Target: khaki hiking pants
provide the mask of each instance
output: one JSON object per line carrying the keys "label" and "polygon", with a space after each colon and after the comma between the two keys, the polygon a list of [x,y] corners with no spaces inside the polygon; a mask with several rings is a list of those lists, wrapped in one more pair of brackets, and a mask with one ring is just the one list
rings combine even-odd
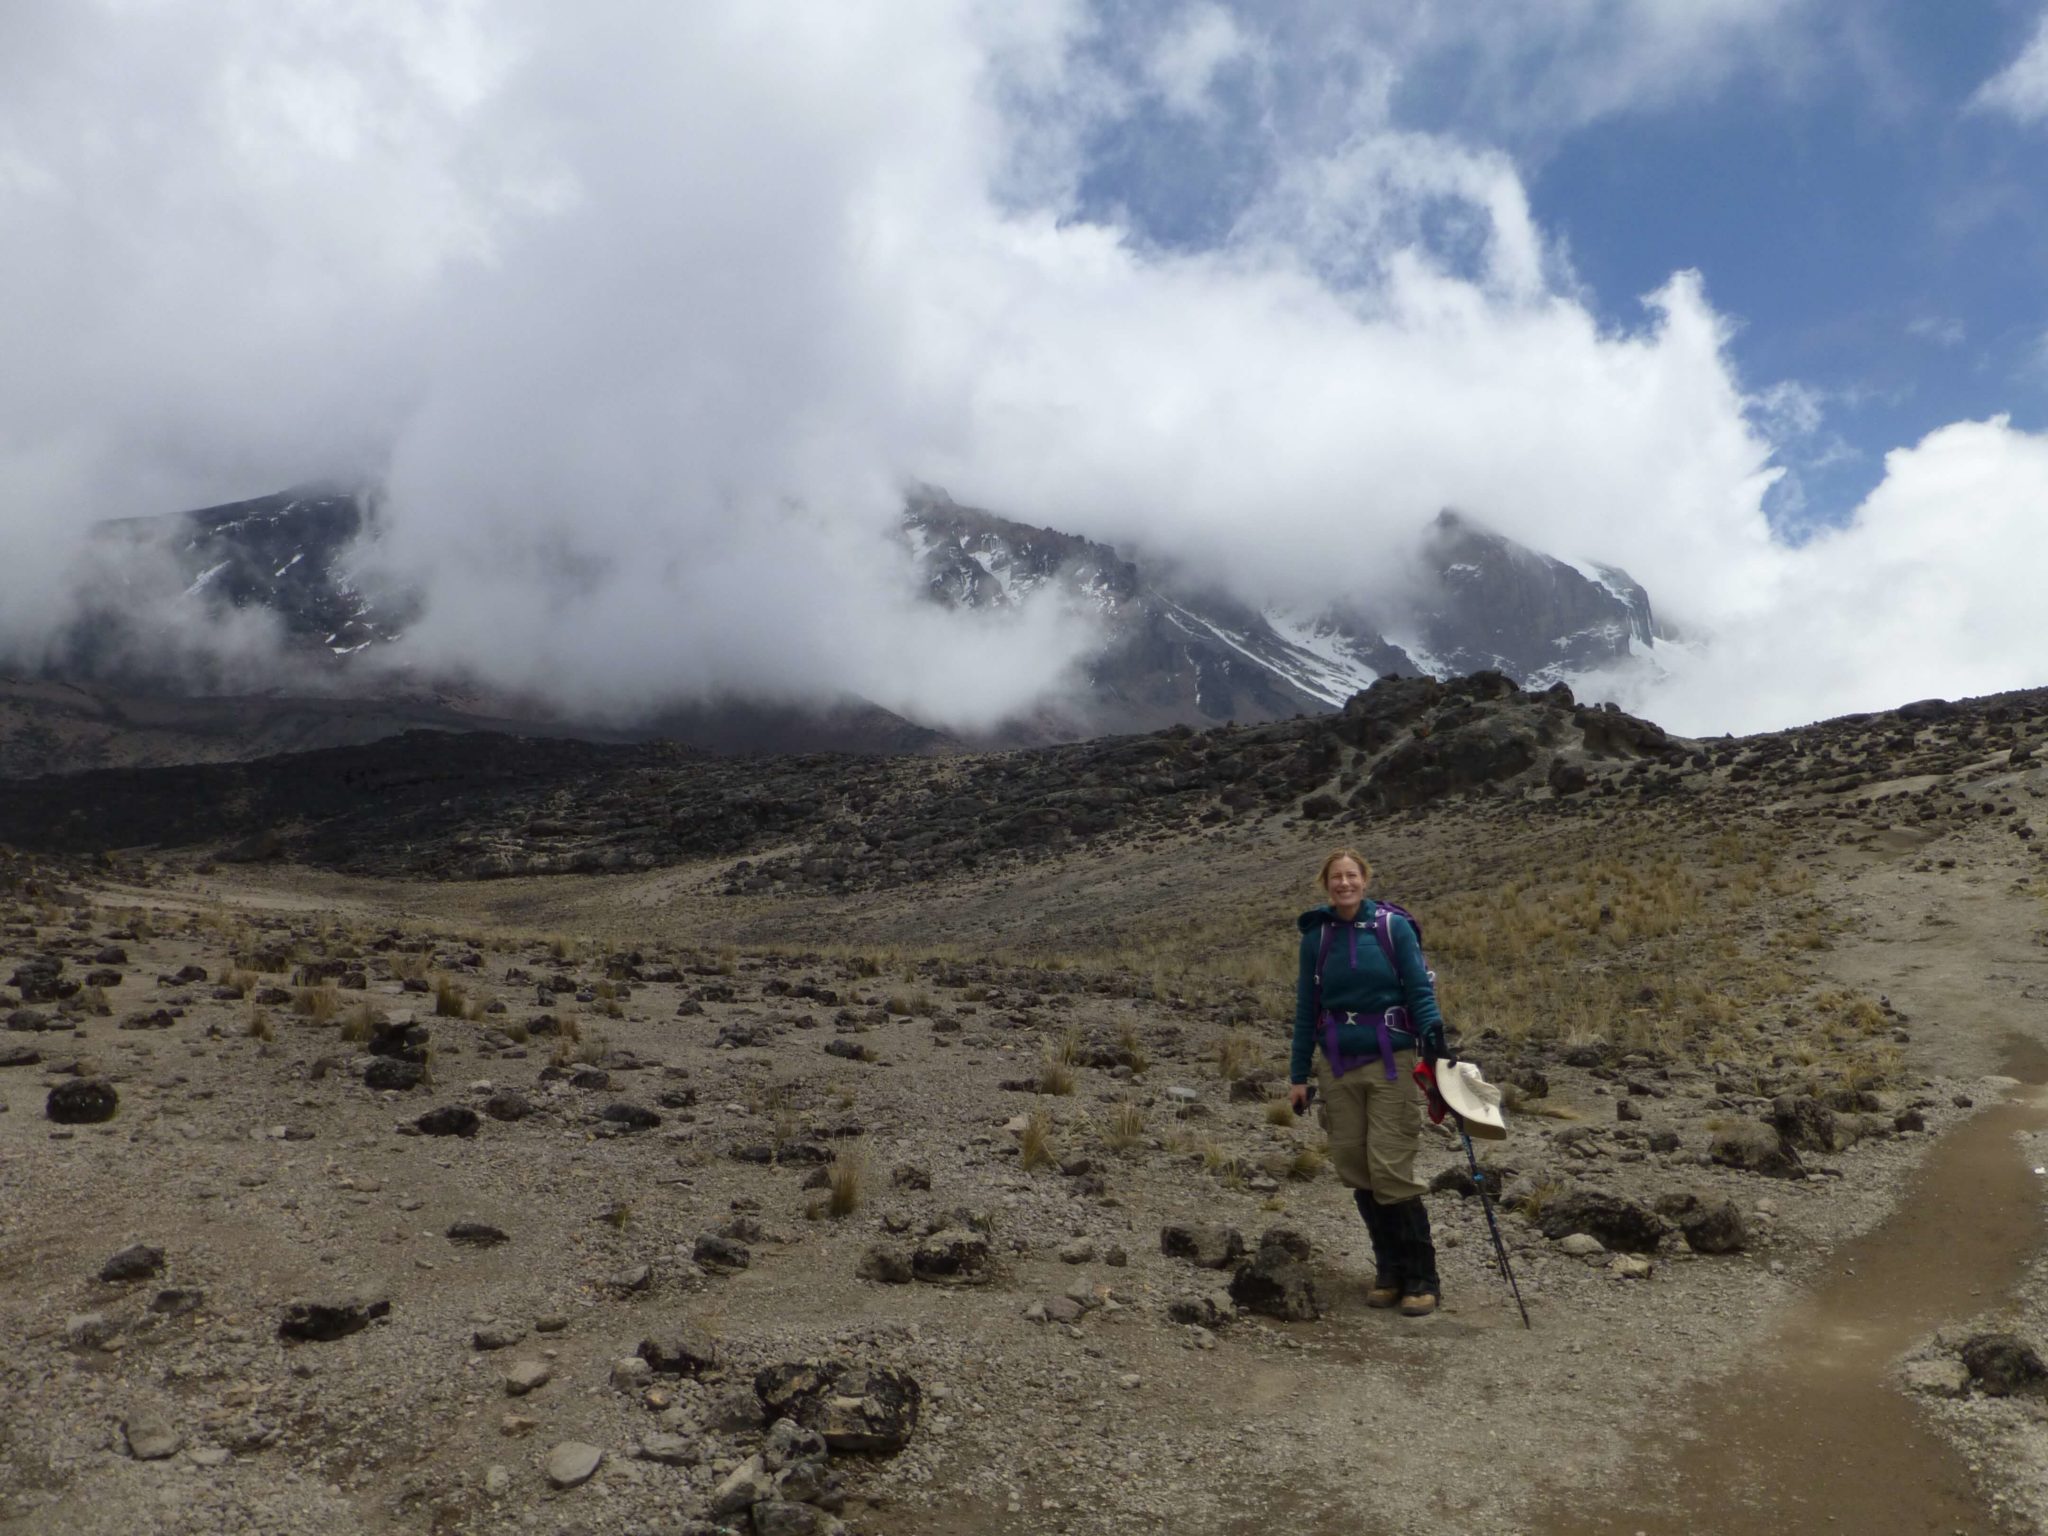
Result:
{"label": "khaki hiking pants", "polygon": [[1329,1137],[1331,1160],[1343,1184],[1354,1189],[1367,1189],[1383,1205],[1426,1193],[1425,1186],[1415,1181],[1414,1170],[1422,1124],[1423,1096],[1411,1074],[1417,1057],[1412,1049],[1395,1052],[1396,1082],[1387,1082],[1382,1064],[1376,1059],[1357,1066],[1340,1079],[1333,1077],[1319,1053],[1315,1067],[1318,1089],[1322,1098],[1321,1121]]}

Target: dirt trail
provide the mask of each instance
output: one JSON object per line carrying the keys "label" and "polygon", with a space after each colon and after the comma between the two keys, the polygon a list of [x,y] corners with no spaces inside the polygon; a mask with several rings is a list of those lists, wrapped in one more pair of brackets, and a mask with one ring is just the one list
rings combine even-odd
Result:
{"label": "dirt trail", "polygon": [[1759,1536],[1821,1528],[1935,1536],[2000,1529],[1975,1492],[1964,1461],[1889,1383],[1891,1364],[1919,1335],[2012,1290],[2043,1239],[2040,1180],[2014,1145],[2018,1133],[2048,1126],[2048,1048],[2016,1034],[2006,1050],[2006,1071],[2028,1086],[1943,1139],[1912,1180],[1892,1217],[1834,1255],[1834,1274],[1790,1315],[1758,1370],[1706,1387],[1682,1427],[1639,1448],[1639,1457],[1662,1474],[1659,1506],[1595,1512],[1579,1501],[1547,1511],[1537,1529],[1560,1536],[1654,1536],[1701,1531],[1704,1511],[1713,1511],[1711,1529],[1726,1536]]}

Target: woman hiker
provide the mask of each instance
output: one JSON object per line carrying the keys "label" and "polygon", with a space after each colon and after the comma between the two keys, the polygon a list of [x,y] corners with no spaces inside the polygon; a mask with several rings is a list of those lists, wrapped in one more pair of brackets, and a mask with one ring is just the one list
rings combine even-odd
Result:
{"label": "woman hiker", "polygon": [[1429,1062],[1449,1055],[1431,976],[1424,963],[1416,927],[1399,909],[1364,899],[1372,868],[1358,852],[1342,847],[1324,859],[1318,878],[1329,904],[1302,914],[1299,970],[1290,1067],[1290,1104],[1298,1114],[1307,1106],[1310,1065],[1319,1047],[1324,1059],[1314,1065],[1334,1167],[1352,1193],[1370,1234],[1376,1273],[1366,1304],[1380,1309],[1397,1305],[1404,1316],[1423,1317],[1438,1308],[1440,1287],[1423,1186],[1414,1175],[1425,1095],[1412,1076],[1419,1044]]}

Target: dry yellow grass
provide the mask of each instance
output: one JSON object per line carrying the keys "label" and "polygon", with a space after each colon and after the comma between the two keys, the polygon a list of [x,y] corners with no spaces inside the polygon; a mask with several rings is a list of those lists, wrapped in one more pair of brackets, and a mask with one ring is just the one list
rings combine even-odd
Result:
{"label": "dry yellow grass", "polygon": [[1033,1111],[1027,1117],[1019,1139],[1020,1164],[1026,1171],[1055,1162],[1050,1118],[1042,1111]]}

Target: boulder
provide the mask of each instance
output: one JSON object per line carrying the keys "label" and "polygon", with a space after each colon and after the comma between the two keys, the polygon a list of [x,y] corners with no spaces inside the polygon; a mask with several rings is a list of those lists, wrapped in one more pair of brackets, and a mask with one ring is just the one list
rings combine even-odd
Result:
{"label": "boulder", "polygon": [[713,1274],[730,1274],[749,1268],[751,1261],[751,1251],[742,1243],[715,1233],[706,1233],[697,1238],[693,1247],[693,1259],[700,1267]]}
{"label": "boulder", "polygon": [[1230,1287],[1232,1301],[1252,1312],[1286,1321],[1313,1321],[1321,1316],[1317,1291],[1306,1267],[1281,1244],[1264,1245],[1235,1270]]}
{"label": "boulder", "polygon": [[2038,1395],[2048,1391],[2048,1368],[2034,1349],[2016,1335],[2002,1332],[1988,1332],[1973,1336],[1963,1344],[1959,1355],[1978,1391],[1991,1396]]}
{"label": "boulder", "polygon": [[588,1481],[595,1473],[602,1462],[604,1454],[600,1448],[581,1442],[569,1441],[557,1444],[548,1453],[544,1462],[544,1473],[550,1485],[559,1490],[573,1489]]}
{"label": "boulder", "polygon": [[112,1119],[117,1112],[119,1100],[118,1092],[111,1083],[101,1078],[79,1078],[62,1083],[50,1090],[46,1100],[45,1112],[48,1119],[59,1124],[98,1124]]}

